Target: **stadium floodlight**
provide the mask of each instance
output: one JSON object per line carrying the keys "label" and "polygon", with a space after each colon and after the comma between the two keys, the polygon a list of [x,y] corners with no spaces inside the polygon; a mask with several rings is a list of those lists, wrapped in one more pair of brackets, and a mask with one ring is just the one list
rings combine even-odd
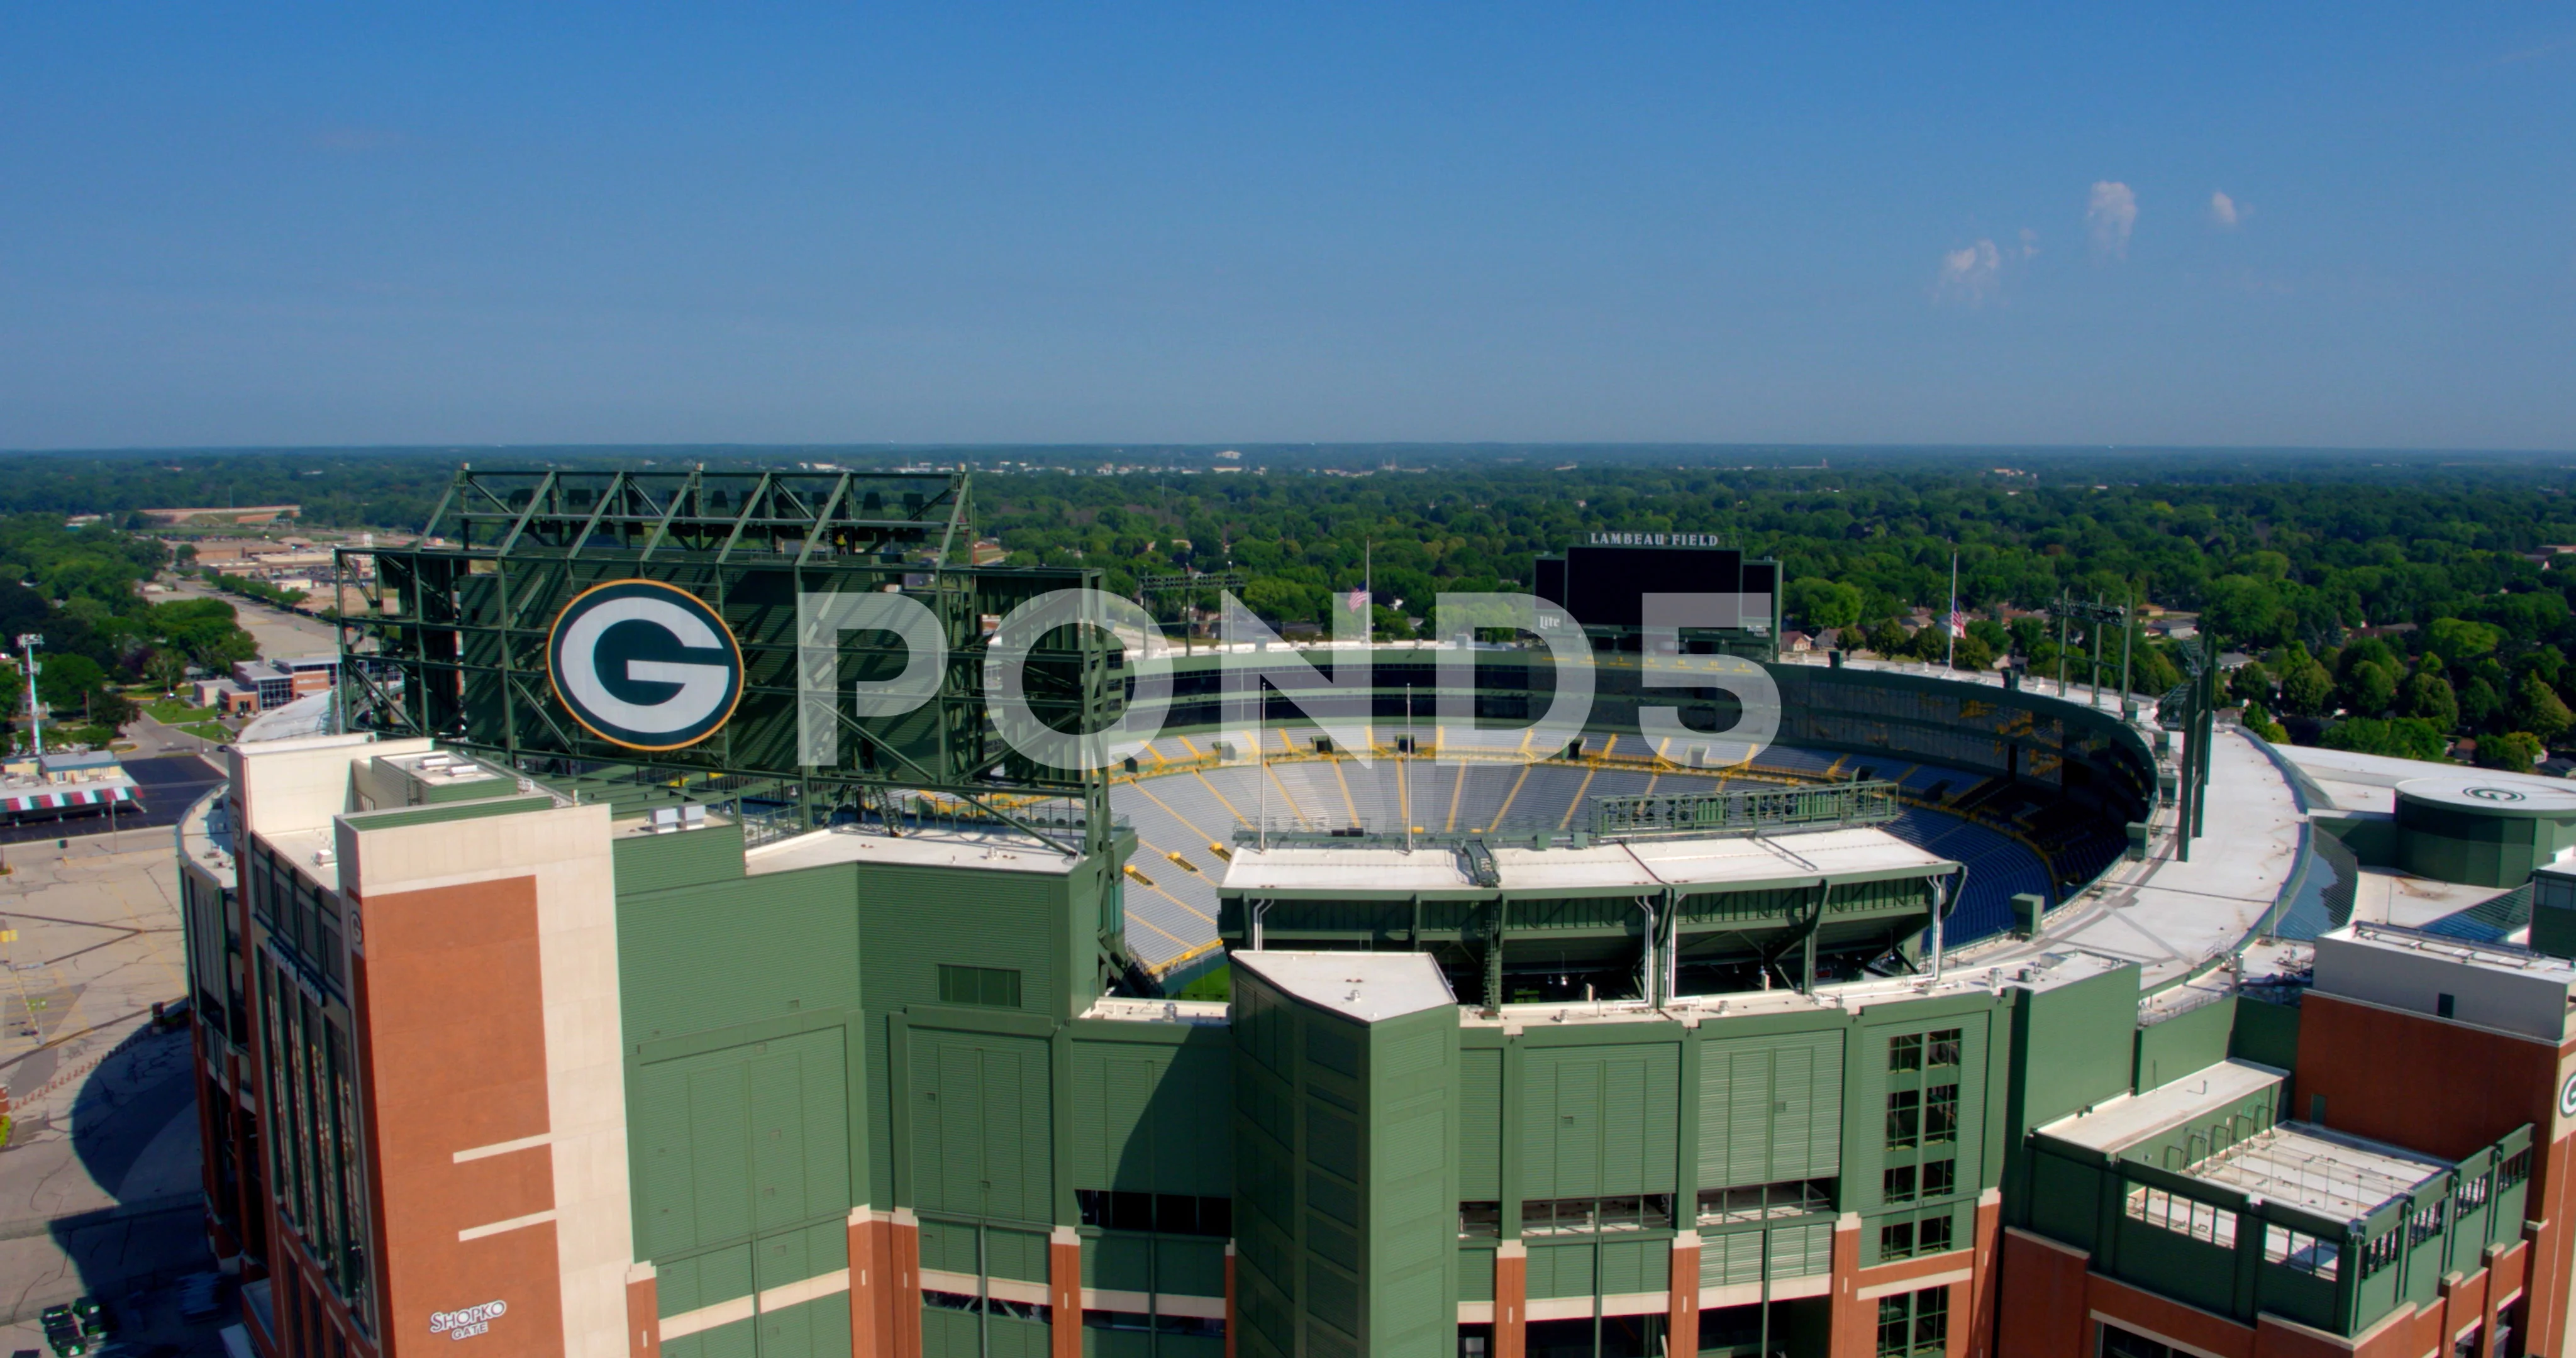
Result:
{"label": "stadium floodlight", "polygon": [[41,633],[24,633],[16,636],[16,643],[25,657],[26,698],[30,723],[30,750],[37,755],[42,755],[41,730],[41,714],[36,691],[39,667],[34,654],[36,649],[44,644],[45,639]]}

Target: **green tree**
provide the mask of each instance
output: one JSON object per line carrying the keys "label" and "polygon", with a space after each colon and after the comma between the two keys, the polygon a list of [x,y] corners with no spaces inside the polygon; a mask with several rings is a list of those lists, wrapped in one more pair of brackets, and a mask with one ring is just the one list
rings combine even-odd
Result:
{"label": "green tree", "polygon": [[1899,657],[1906,653],[1909,639],[1903,628],[1894,619],[1883,619],[1868,630],[1866,648],[1883,657]]}
{"label": "green tree", "polygon": [[106,683],[106,673],[99,664],[82,654],[47,655],[40,652],[38,659],[38,695],[51,708],[70,708],[80,705],[84,696]]}
{"label": "green tree", "polygon": [[2483,623],[2450,617],[2435,618],[2424,630],[2428,648],[2451,660],[2464,660],[2489,654],[2495,650],[2504,635],[2500,629]]}
{"label": "green tree", "polygon": [[2347,668],[2343,681],[2338,685],[2338,696],[2345,710],[2357,716],[2378,716],[2388,711],[2395,701],[2397,688],[2393,666],[2366,660]]}
{"label": "green tree", "polygon": [[2286,730],[2271,718],[2259,703],[2248,702],[2244,710],[2242,725],[2256,735],[2275,744],[2286,744],[2289,740]]}
{"label": "green tree", "polygon": [[2484,676],[2470,678],[2468,683],[2457,690],[2458,719],[2454,728],[2473,732],[2491,729],[2504,707],[2501,697]]}
{"label": "green tree", "polygon": [[2576,716],[2538,672],[2525,675],[2517,691],[2512,711],[2517,725],[2539,739],[2544,746],[2554,742],[2576,723]]}
{"label": "green tree", "polygon": [[2303,648],[2294,644],[2289,650],[2281,682],[2280,699],[2285,710],[2296,715],[2321,715],[2332,698],[2334,686],[2332,677],[2324,667],[2309,656]]}
{"label": "green tree", "polygon": [[2259,661],[2250,660],[2237,668],[2228,678],[2228,692],[2236,701],[2250,705],[2263,704],[2274,701],[2275,685],[2271,672]]}
{"label": "green tree", "polygon": [[1832,580],[1810,577],[1793,581],[1786,592],[1785,606],[1807,631],[1816,632],[1847,627],[1859,621],[1865,601],[1864,596],[1858,588]]}
{"label": "green tree", "polygon": [[2421,670],[2408,680],[2400,696],[2400,712],[2405,716],[2422,719],[2442,730],[2452,730],[2459,724],[2460,702],[2449,682],[2435,669]]}
{"label": "green tree", "polygon": [[2387,720],[2371,718],[2352,718],[2337,723],[2325,732],[2320,743],[2327,748],[2418,760],[2441,760],[2447,745],[2446,737],[2428,722],[2413,718]]}
{"label": "green tree", "polygon": [[2537,737],[2528,732],[2512,731],[2481,736],[2477,741],[2476,763],[2481,767],[2516,773],[2530,773],[2545,754],[2544,746]]}

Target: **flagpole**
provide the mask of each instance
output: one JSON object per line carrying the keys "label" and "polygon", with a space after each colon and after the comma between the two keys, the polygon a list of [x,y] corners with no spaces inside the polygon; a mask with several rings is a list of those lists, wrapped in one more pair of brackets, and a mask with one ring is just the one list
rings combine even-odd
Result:
{"label": "flagpole", "polygon": [[1957,602],[1957,575],[1958,557],[1954,550],[1950,583],[1949,610],[1944,620],[1947,639],[1947,666],[1955,670],[1956,642],[1959,630]]}

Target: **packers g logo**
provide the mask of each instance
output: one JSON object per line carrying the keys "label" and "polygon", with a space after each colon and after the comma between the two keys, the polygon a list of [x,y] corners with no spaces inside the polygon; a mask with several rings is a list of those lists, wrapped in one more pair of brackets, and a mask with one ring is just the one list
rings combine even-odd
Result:
{"label": "packers g logo", "polygon": [[612,744],[648,751],[676,750],[707,738],[728,720],[741,696],[744,668],[738,643],[720,616],[694,594],[654,580],[630,579],[601,583],[575,597],[559,614],[549,635],[547,654],[551,682],[560,700],[583,727]]}

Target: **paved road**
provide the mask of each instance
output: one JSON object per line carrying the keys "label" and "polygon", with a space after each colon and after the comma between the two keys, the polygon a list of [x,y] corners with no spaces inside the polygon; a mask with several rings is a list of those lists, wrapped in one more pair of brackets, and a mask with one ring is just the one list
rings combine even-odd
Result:
{"label": "paved road", "polygon": [[279,609],[235,595],[215,591],[190,580],[173,584],[173,598],[214,598],[235,606],[237,622],[252,634],[262,657],[272,659],[283,657],[338,652],[337,626],[327,621]]}
{"label": "paved road", "polygon": [[167,843],[166,831],[203,793],[224,780],[225,774],[195,753],[125,761],[124,767],[139,783],[138,795],[146,809],[140,814],[120,810],[113,819],[103,812],[82,812],[57,820],[33,821],[0,827],[0,844],[46,843],[56,839],[110,835],[112,831],[122,847]]}

